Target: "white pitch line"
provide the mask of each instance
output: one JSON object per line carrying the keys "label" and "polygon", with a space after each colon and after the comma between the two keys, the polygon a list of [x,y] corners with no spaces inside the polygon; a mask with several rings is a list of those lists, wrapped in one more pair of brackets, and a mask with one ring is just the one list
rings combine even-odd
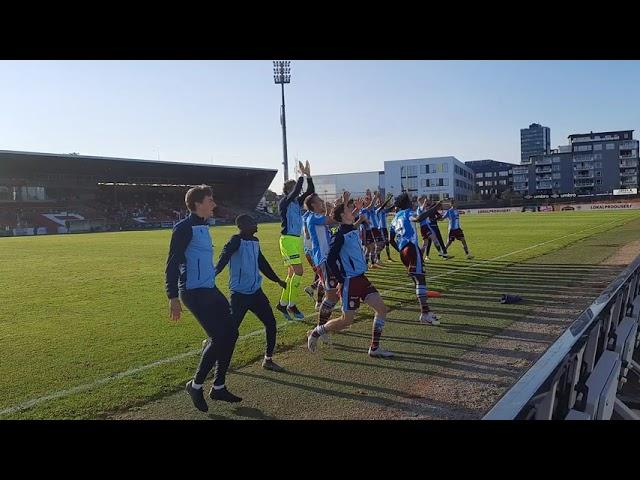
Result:
{"label": "white pitch line", "polygon": [[[118,379],[124,378],[155,367],[161,365],[175,362],[185,358],[199,354],[202,349],[196,349],[171,357],[159,360],[143,366],[137,367],[102,378],[91,383],[78,386],[24,402],[20,404],[0,410],[0,416],[12,414],[32,407],[46,401],[62,398],[92,389]],[[430,278],[429,280],[453,274],[492,261],[497,260],[541,246],[597,228],[619,222],[619,219],[614,221],[605,223],[591,227],[528,247],[520,250],[505,254],[459,269],[443,273]],[[264,330],[260,329],[238,337],[238,341],[261,334]],[[394,291],[406,288],[405,285],[380,292],[381,295]],[[303,320],[315,317],[317,313],[305,316]],[[278,325],[278,328],[290,323],[284,322]]]}

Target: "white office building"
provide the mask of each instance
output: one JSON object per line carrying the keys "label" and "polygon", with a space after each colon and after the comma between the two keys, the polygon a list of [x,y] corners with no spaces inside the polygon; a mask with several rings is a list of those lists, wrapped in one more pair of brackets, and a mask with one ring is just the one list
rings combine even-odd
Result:
{"label": "white office building", "polygon": [[333,202],[337,198],[341,196],[344,191],[349,191],[353,197],[363,196],[367,189],[373,191],[381,189],[384,196],[384,172],[378,171],[347,173],[323,175],[312,175],[316,193],[324,199],[322,200]]}
{"label": "white office building", "polygon": [[461,201],[470,201],[474,191],[474,172],[462,162],[452,156],[443,157],[425,158],[384,161],[384,185],[386,192],[398,196],[404,189],[413,196],[428,195],[431,200],[438,200],[450,198]]}

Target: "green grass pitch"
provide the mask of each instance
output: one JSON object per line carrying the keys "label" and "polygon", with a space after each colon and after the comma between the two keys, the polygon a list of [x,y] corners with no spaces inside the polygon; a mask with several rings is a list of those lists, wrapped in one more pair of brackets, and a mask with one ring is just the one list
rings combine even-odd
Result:
{"label": "green grass pitch", "polygon": [[[157,398],[180,389],[196,368],[197,356],[191,353],[198,348],[205,335],[187,309],[179,324],[168,319],[168,304],[164,291],[164,268],[170,235],[170,230],[157,231],[8,238],[0,239],[0,273],[2,292],[0,307],[0,410],[0,418],[98,418]],[[456,257],[448,262],[435,258],[427,267],[429,287],[441,291],[473,281],[475,275],[464,271],[464,266],[498,258],[495,263],[487,262],[482,274],[490,276],[492,269],[501,269],[506,262],[520,262],[561,248],[580,239],[604,232],[640,217],[639,212],[583,212],[465,215],[460,220],[475,260],[466,260],[458,241],[449,250]],[[262,324],[249,313],[242,325],[232,365],[238,367],[261,357],[264,345]],[[286,276],[278,250],[279,224],[261,224],[258,233],[263,253],[282,278]],[[302,343],[312,321],[288,323],[276,315],[279,324],[278,349]],[[397,280],[393,297],[413,295],[411,281],[402,275],[401,265],[387,266]],[[216,259],[227,239],[236,232],[235,227],[212,227]],[[273,304],[279,299],[280,287],[264,278],[263,288]],[[313,304],[302,292],[300,307],[305,314],[313,314]],[[215,283],[227,294],[228,267]],[[306,264],[303,286],[310,283],[313,275]],[[588,253],[598,262],[598,250],[594,249]],[[30,408],[28,402],[50,396],[48,400],[36,402]],[[367,316],[369,311],[363,307],[360,315]],[[166,359],[172,360],[153,366],[149,365]],[[11,412],[13,406],[28,406]],[[446,235],[446,222],[440,228]],[[387,285],[378,287],[384,293]]]}

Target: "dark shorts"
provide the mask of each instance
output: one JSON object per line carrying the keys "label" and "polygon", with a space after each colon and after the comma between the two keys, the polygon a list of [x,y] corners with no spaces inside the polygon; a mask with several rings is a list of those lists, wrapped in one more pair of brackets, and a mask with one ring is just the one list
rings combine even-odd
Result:
{"label": "dark shorts", "polygon": [[312,258],[310,253],[305,253],[305,256],[309,264],[315,272],[316,265],[315,267],[315,265]]}
{"label": "dark shorts", "polygon": [[423,240],[426,241],[430,238],[428,237],[433,237],[434,233],[432,229],[429,225],[421,225],[420,228],[421,235]]}
{"label": "dark shorts", "polygon": [[412,243],[408,243],[400,252],[400,256],[401,260],[407,269],[408,275],[424,275],[424,270],[422,262],[422,253],[419,247]]}
{"label": "dark shorts", "polygon": [[361,301],[364,301],[371,293],[377,293],[376,289],[364,274],[359,276],[351,278],[345,278],[344,283],[339,291],[339,295],[341,300],[343,312],[357,310],[360,306]]}
{"label": "dark shorts", "polygon": [[381,232],[378,228],[372,228],[372,230],[371,230],[373,238],[375,242],[382,242],[385,240],[384,239]]}
{"label": "dark shorts", "polygon": [[449,241],[457,240],[461,240],[465,238],[464,234],[462,229],[453,229],[449,231]]}
{"label": "dark shorts", "polygon": [[324,262],[318,266],[316,271],[325,290],[331,290],[336,288],[338,283],[336,278],[334,274],[329,269],[326,262]]}
{"label": "dark shorts", "polygon": [[375,241],[372,230],[365,230],[365,236],[364,243],[365,245],[369,245],[375,243]]}

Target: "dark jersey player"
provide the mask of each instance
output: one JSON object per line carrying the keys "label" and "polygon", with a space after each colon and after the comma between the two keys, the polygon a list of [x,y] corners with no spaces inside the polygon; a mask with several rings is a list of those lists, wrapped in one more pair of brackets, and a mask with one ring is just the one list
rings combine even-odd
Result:
{"label": "dark jersey player", "polygon": [[266,336],[266,350],[262,365],[265,369],[276,371],[284,370],[272,360],[276,343],[276,321],[269,301],[261,287],[262,281],[261,271],[267,278],[285,288],[287,284],[279,278],[261,252],[259,242],[255,235],[258,229],[255,219],[248,215],[241,215],[236,218],[236,224],[240,232],[232,237],[223,248],[216,266],[216,275],[220,274],[229,263],[229,288],[231,292],[231,310],[232,318],[238,329],[246,314],[250,310],[264,324]]}
{"label": "dark jersey player", "polygon": [[208,222],[216,206],[210,186],[202,185],[190,189],[185,196],[185,202],[190,212],[189,216],[175,225],[172,233],[165,274],[167,295],[170,302],[170,316],[175,322],[180,319],[182,310],[181,301],[191,312],[205,331],[209,339],[202,352],[200,362],[193,378],[186,385],[186,389],[195,407],[201,411],[208,412],[208,406],[203,394],[203,384],[209,372],[216,366],[212,387],[209,394],[212,399],[230,402],[238,402],[243,400],[227,390],[225,386],[225,378],[238,334],[237,327],[232,320],[228,301],[216,286],[216,277],[213,262],[214,249]]}
{"label": "dark jersey player", "polygon": [[[288,267],[286,285],[281,294],[280,301],[276,308],[288,320],[292,320],[291,315],[300,320],[304,319],[304,314],[296,307],[303,271],[302,263],[303,247],[302,232],[303,234],[302,206],[306,197],[314,193],[315,189],[311,178],[309,162],[304,167],[300,161],[298,167],[301,173],[297,181],[289,180],[283,186],[284,197],[279,204],[279,208],[282,224],[281,236],[279,241],[280,249],[284,264]],[[307,189],[304,194],[301,194],[304,177],[307,176]]]}

